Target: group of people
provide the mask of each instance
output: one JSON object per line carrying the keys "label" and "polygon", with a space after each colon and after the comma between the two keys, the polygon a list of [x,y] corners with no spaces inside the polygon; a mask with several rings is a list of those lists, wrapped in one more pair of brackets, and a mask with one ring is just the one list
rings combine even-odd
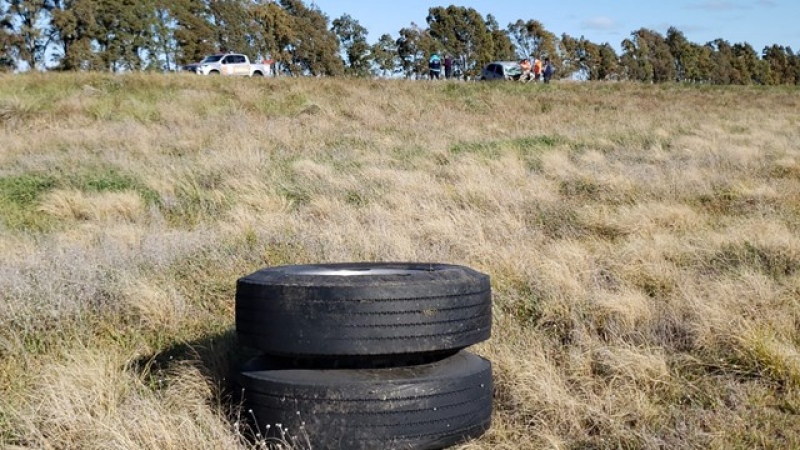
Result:
{"label": "group of people", "polygon": [[[554,72],[554,68],[551,63],[548,56],[543,61],[537,58],[532,55],[533,62],[526,58],[520,61],[520,66],[522,69],[522,74],[520,81],[538,81],[542,80],[545,83],[549,83]],[[434,53],[430,58],[428,62],[429,74],[430,79],[440,79],[442,68],[444,68],[444,79],[451,79],[453,76],[453,59],[451,55],[446,55],[443,61],[438,54]]]}
{"label": "group of people", "polygon": [[537,82],[541,80],[545,83],[549,83],[554,72],[554,68],[551,63],[549,57],[545,57],[544,62],[541,59],[537,58],[532,55],[533,60],[525,58],[520,61],[520,66],[522,70],[522,75],[519,80],[524,82],[535,81]]}
{"label": "group of people", "polygon": [[442,67],[444,67],[444,75],[445,79],[449,79],[453,77],[453,58],[449,54],[445,56],[444,61],[435,53],[434,53],[429,60],[429,75],[431,79],[440,79],[441,75]]}

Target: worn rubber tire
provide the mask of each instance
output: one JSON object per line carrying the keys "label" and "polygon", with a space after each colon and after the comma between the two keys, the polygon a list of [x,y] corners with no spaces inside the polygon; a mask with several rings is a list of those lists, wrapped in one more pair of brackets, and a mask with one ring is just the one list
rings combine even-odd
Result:
{"label": "worn rubber tire", "polygon": [[260,270],[238,280],[235,302],[236,330],[240,342],[269,354],[289,356],[374,356],[456,351],[488,339],[491,332],[491,292],[489,276],[463,266],[438,264],[400,263],[351,263],[298,266],[284,266]]}
{"label": "worn rubber tire", "polygon": [[295,370],[286,360],[268,356],[258,357],[248,362],[239,374],[246,416],[263,437],[279,438],[314,450],[409,449],[441,449],[481,435],[491,426],[493,385],[490,361],[463,351],[452,356],[424,365],[378,369]]}

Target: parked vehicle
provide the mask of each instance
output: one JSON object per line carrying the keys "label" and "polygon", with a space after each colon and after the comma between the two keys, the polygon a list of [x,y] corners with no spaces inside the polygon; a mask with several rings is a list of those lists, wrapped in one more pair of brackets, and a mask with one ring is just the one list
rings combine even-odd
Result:
{"label": "parked vehicle", "polygon": [[481,80],[519,80],[522,74],[522,69],[519,63],[514,61],[496,61],[488,64],[483,68],[478,79]]}
{"label": "parked vehicle", "polygon": [[197,70],[200,65],[200,63],[190,63],[180,67],[180,71],[187,72],[196,73]]}
{"label": "parked vehicle", "polygon": [[179,67],[180,72],[186,72],[197,73],[197,68],[200,67],[200,63],[190,63]]}
{"label": "parked vehicle", "polygon": [[203,75],[223,75],[254,76],[266,76],[271,74],[271,66],[263,62],[259,63],[251,63],[248,57],[243,54],[231,53],[221,54],[209,55],[200,62],[196,68],[195,73]]}

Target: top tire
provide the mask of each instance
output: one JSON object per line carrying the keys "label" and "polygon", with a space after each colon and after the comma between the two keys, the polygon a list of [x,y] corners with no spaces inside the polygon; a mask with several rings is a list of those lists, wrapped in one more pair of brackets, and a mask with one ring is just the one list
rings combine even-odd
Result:
{"label": "top tire", "polygon": [[238,279],[235,306],[237,336],[242,343],[269,354],[300,357],[389,356],[444,352],[454,352],[490,338],[491,324],[491,292],[489,276],[463,266],[440,264],[402,263],[346,263],[276,267],[264,269]]}

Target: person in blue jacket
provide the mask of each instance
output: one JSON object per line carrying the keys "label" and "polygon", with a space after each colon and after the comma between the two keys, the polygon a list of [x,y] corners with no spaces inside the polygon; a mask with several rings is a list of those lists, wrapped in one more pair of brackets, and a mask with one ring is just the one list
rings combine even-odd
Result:
{"label": "person in blue jacket", "polygon": [[543,75],[544,83],[549,83],[552,77],[554,72],[554,68],[550,60],[550,58],[545,58],[545,66],[543,70]]}
{"label": "person in blue jacket", "polygon": [[438,54],[434,53],[430,58],[428,62],[429,66],[429,73],[430,79],[440,79],[441,67],[441,60]]}

